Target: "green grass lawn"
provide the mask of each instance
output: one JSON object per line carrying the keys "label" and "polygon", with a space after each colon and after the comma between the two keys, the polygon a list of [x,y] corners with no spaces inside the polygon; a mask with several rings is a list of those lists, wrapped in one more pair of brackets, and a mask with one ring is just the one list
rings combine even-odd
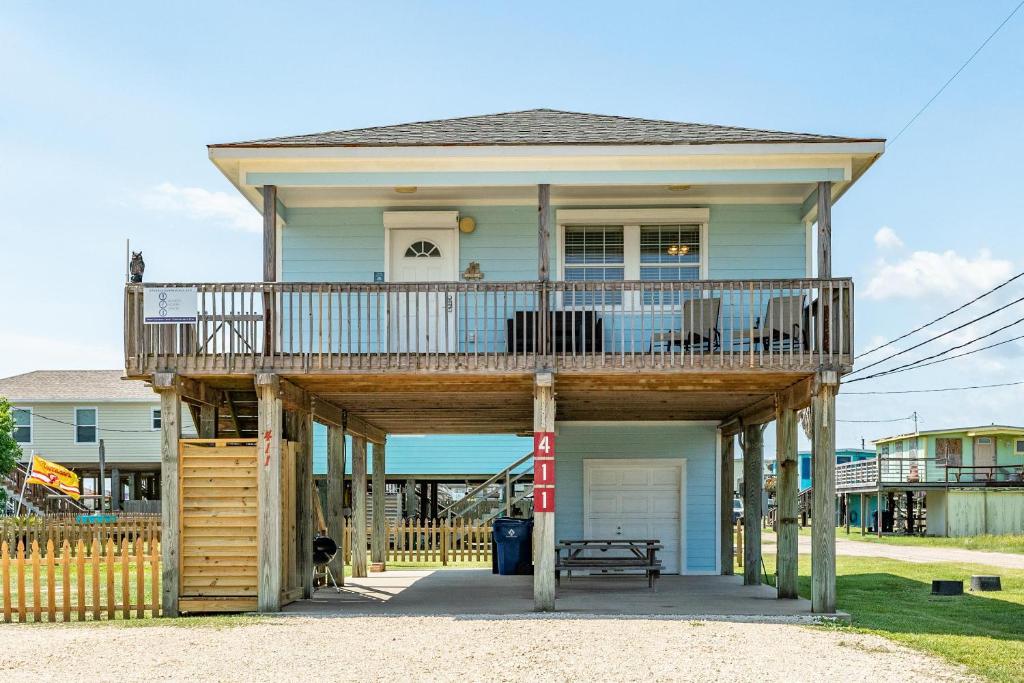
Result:
{"label": "green grass lawn", "polygon": [[[941,563],[912,563],[886,559],[838,556],[837,561],[837,585],[838,609],[851,614],[852,625],[834,627],[875,634],[964,665],[973,673],[994,681],[1024,681],[1024,571],[965,564]],[[933,597],[930,593],[931,579],[963,579],[968,589],[971,574],[997,574],[1002,576],[1002,592],[972,593],[954,597]],[[800,595],[810,597],[810,555],[800,555]],[[773,576],[775,569],[774,546],[766,546],[764,560],[768,573]]]}
{"label": "green grass lawn", "polygon": [[[921,536],[884,535],[880,538],[876,535],[869,533],[862,536],[858,528],[851,527],[850,533],[846,534],[845,527],[839,527],[836,533],[836,539],[909,546],[944,547],[995,552],[1003,552],[1024,554],[1024,535],[986,535],[954,538]],[[800,530],[800,536],[811,536],[810,526]]]}

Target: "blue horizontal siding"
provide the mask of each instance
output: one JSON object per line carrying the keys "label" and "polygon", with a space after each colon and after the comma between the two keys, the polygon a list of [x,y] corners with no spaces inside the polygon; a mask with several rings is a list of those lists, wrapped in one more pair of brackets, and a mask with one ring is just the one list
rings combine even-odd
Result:
{"label": "blue horizontal siding", "polygon": [[623,423],[614,425],[575,423],[558,423],[556,427],[556,538],[579,538],[583,536],[583,459],[660,458],[686,458],[686,485],[685,500],[686,522],[686,570],[692,572],[710,572],[716,570],[716,496],[716,428],[712,425]]}
{"label": "blue horizontal siding", "polygon": [[[531,451],[532,439],[507,435],[457,435],[435,436],[396,436],[388,436],[386,454],[386,473],[388,478],[399,478],[409,475],[463,475],[490,476],[500,471]],[[324,476],[327,472],[327,427],[315,422],[313,431],[314,443],[314,474]],[[346,437],[346,473],[351,474],[351,437]],[[372,444],[368,444],[368,472],[372,474]]]}

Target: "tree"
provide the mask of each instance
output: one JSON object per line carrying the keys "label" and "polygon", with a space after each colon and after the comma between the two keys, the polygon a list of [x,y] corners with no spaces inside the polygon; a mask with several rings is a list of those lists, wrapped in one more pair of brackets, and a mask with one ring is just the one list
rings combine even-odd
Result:
{"label": "tree", "polygon": [[[10,405],[7,399],[0,397],[0,475],[7,475],[13,470],[23,455],[20,445],[15,441],[13,433],[15,428],[15,422]],[[6,495],[4,490],[0,488],[0,506],[5,503]]]}

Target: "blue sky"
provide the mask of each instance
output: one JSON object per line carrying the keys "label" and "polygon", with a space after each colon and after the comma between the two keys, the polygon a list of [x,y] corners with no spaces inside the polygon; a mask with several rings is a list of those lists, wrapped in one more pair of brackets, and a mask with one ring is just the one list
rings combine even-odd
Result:
{"label": "blue sky", "polygon": [[[0,10],[0,227],[8,314],[0,331],[0,377],[39,367],[119,367],[124,239],[144,249],[151,281],[253,280],[260,276],[260,237],[250,229],[255,218],[206,158],[206,143],[538,107],[826,133],[892,137],[1017,3],[995,0],[984,3],[678,3],[294,3],[262,7],[252,3],[110,3],[79,9],[68,4],[6,2]],[[1024,19],[1018,15],[834,210],[834,273],[854,276],[858,285],[857,339],[863,349],[935,316],[1022,268],[1020,160],[1024,154]],[[841,397],[839,419],[889,419],[920,412],[922,428],[991,422],[1022,423],[1023,387],[949,394]],[[884,380],[851,384],[848,391],[936,387],[1024,379],[1020,345],[1016,344]],[[839,443],[845,445],[911,428],[905,424],[839,424]],[[996,328],[1004,318],[969,328],[958,340]],[[1021,284],[999,299],[1024,294]]]}

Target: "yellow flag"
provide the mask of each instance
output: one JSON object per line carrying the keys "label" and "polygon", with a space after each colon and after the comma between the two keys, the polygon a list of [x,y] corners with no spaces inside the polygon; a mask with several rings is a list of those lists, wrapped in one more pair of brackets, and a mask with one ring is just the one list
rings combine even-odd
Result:
{"label": "yellow flag", "polygon": [[43,485],[60,491],[76,500],[80,498],[79,478],[77,474],[59,464],[48,461],[35,454],[32,460],[30,473],[27,479],[27,484]]}

